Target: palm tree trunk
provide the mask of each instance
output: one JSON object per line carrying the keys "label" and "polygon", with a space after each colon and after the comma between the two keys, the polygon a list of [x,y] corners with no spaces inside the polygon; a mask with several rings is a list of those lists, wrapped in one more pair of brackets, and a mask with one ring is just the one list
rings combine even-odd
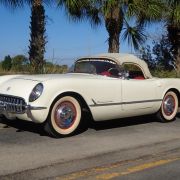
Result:
{"label": "palm tree trunk", "polygon": [[111,53],[119,53],[120,44],[119,39],[120,35],[123,25],[123,15],[122,10],[117,6],[118,7],[114,7],[116,6],[112,7],[111,12],[107,14],[105,18],[104,16],[106,29],[107,31],[109,36],[108,40],[109,46],[108,52]]}
{"label": "palm tree trunk", "polygon": [[44,58],[46,40],[45,33],[45,10],[41,0],[33,0],[32,4],[31,13],[31,20],[30,27],[31,33],[30,37],[31,37],[30,41],[29,52],[29,58],[33,73],[43,73],[43,69],[44,63],[45,63]]}
{"label": "palm tree trunk", "polygon": [[180,76],[180,27],[176,26],[170,25],[168,27],[168,36],[171,43],[172,44],[172,48],[176,63],[177,69]]}
{"label": "palm tree trunk", "polygon": [[177,38],[178,42],[177,51],[176,60],[178,72],[178,73],[180,77],[180,28],[178,29]]}

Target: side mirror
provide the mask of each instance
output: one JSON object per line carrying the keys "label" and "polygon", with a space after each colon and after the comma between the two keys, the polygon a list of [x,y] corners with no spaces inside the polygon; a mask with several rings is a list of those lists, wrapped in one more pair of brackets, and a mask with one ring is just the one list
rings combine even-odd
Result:
{"label": "side mirror", "polygon": [[119,77],[121,77],[123,79],[129,79],[129,72],[127,71],[123,71],[119,73]]}
{"label": "side mirror", "polygon": [[129,72],[127,71],[125,71],[124,75],[125,79],[129,79]]}

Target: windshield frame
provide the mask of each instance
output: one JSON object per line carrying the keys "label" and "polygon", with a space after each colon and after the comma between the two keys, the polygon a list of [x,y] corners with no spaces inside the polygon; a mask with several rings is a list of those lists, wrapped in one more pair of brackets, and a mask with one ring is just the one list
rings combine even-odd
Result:
{"label": "windshield frame", "polygon": [[[100,62],[104,63],[103,62],[105,63],[103,65],[107,67],[103,67],[102,65],[101,69],[105,68],[108,69],[108,66],[112,66],[114,68],[118,69],[119,73],[121,70],[120,65],[115,61],[111,60],[113,59],[105,58],[101,58],[97,57],[89,58],[90,57],[86,58],[78,59],[74,64],[74,68],[73,73],[81,73],[90,74],[101,75],[100,71],[99,73],[100,69],[97,67],[101,65],[97,63]],[[83,62],[81,63],[86,62],[90,62],[90,65],[96,66],[95,69],[96,67],[96,72],[92,73],[93,72],[88,72],[88,69],[87,72],[80,72],[76,71],[77,65],[79,63]],[[88,68],[90,68],[89,66]]]}

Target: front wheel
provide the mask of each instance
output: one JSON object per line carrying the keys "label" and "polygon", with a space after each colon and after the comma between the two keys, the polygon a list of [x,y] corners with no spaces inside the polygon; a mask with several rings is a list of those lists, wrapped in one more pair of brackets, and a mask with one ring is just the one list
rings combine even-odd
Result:
{"label": "front wheel", "polygon": [[177,94],[172,91],[170,91],[166,93],[164,97],[162,102],[161,107],[157,114],[158,119],[162,122],[169,122],[175,120],[176,115],[178,110],[178,99]]}
{"label": "front wheel", "polygon": [[51,135],[55,137],[61,137],[70,135],[74,133],[78,128],[80,124],[81,118],[81,108],[80,104],[76,98],[69,96],[65,96],[56,101],[52,108],[48,118],[45,125],[45,131],[47,132]]}

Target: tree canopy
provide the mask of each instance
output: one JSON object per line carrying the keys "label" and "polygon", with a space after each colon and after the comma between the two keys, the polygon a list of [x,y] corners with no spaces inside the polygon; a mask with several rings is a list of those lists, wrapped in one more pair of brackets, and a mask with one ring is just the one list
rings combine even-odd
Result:
{"label": "tree canopy", "polygon": [[[95,26],[100,24],[104,24],[108,33],[109,52],[119,52],[120,39],[120,35],[123,30],[124,32],[122,40],[123,42],[126,38],[130,44],[136,51],[146,39],[144,30],[143,25],[144,27],[147,23],[151,23],[160,19],[162,14],[161,11],[164,5],[161,0],[148,0],[150,1],[142,0],[132,0],[134,1],[128,0],[85,0],[81,1],[77,0],[58,0],[58,6],[65,8],[67,14],[71,19],[75,21],[82,20],[89,20],[92,26]],[[133,21],[131,20],[135,20],[135,26],[130,26],[129,22]]]}

